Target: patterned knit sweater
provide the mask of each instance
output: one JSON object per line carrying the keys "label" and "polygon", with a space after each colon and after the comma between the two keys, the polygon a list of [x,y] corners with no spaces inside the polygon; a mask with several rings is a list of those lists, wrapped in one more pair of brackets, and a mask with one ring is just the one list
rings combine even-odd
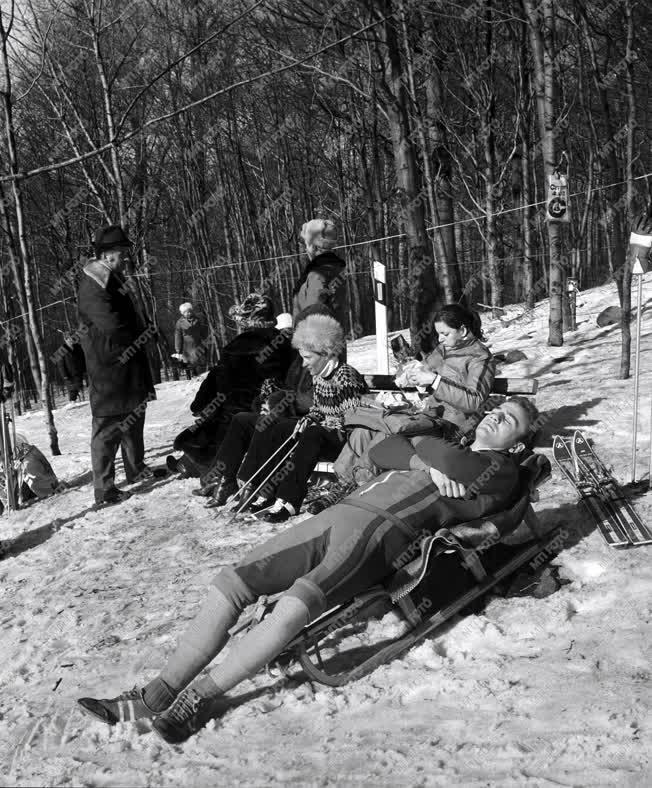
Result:
{"label": "patterned knit sweater", "polygon": [[361,396],[368,392],[368,388],[361,374],[354,368],[346,364],[340,364],[326,379],[319,376],[313,377],[313,405],[309,412],[308,416],[327,429],[338,430],[343,429],[343,416],[346,411],[360,405]]}

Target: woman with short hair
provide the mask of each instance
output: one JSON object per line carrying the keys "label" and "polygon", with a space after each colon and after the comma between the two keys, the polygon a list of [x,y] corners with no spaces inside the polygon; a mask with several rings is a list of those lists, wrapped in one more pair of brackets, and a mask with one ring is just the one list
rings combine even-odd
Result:
{"label": "woman with short hair", "polygon": [[[310,314],[296,326],[292,343],[303,359],[303,366],[309,370],[313,379],[313,406],[301,422],[303,428],[298,435],[297,444],[289,459],[274,475],[279,480],[275,490],[272,485],[266,484],[252,505],[259,518],[274,523],[283,522],[298,512],[305,496],[308,480],[318,460],[332,460],[337,457],[345,441],[343,418],[345,412],[358,406],[362,395],[368,391],[364,378],[355,368],[339,361],[345,345],[344,329],[333,317],[323,314]],[[283,456],[282,451],[277,458],[273,456],[296,429],[298,423],[296,419],[281,418],[270,428],[256,433],[238,474],[245,482],[252,481],[248,488],[253,491],[273,470],[275,465]],[[231,483],[233,493],[236,489],[234,479]]]}

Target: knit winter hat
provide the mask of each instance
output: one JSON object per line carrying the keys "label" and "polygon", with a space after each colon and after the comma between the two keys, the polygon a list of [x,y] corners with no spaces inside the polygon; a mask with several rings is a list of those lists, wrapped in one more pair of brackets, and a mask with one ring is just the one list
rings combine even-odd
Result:
{"label": "knit winter hat", "polygon": [[306,246],[308,252],[330,250],[334,248],[338,242],[336,229],[334,223],[329,220],[319,219],[313,219],[303,224],[301,232],[301,236]]}
{"label": "knit winter hat", "polygon": [[182,314],[188,310],[192,311],[193,307],[192,303],[188,302],[185,302],[179,306],[179,312]]}
{"label": "knit winter hat", "polygon": [[241,328],[264,327],[274,327],[275,323],[274,318],[274,311],[272,302],[269,297],[255,292],[248,295],[242,303],[233,305],[229,310],[228,314]]}
{"label": "knit winter hat", "polygon": [[96,231],[94,245],[96,258],[99,258],[104,251],[110,250],[120,246],[130,246],[131,242],[127,235],[119,225],[108,225],[100,228]]}
{"label": "knit winter hat", "polygon": [[321,314],[310,314],[300,321],[295,328],[292,340],[292,344],[295,348],[310,351],[322,355],[333,357],[339,357],[345,349],[345,340],[344,329],[338,321],[329,315]]}

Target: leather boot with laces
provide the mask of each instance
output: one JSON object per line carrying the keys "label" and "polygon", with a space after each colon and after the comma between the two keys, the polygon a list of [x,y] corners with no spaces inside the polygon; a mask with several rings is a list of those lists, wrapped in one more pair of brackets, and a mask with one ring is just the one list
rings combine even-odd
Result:
{"label": "leather boot with laces", "polygon": [[193,688],[186,688],[177,698],[171,706],[153,721],[153,729],[167,742],[171,744],[179,744],[184,742],[204,726],[209,717],[208,713],[214,701],[200,696]]}
{"label": "leather boot with laces", "polygon": [[212,495],[209,501],[205,506],[207,508],[218,508],[224,506],[232,495],[239,490],[235,479],[223,477],[217,486],[213,491]]}

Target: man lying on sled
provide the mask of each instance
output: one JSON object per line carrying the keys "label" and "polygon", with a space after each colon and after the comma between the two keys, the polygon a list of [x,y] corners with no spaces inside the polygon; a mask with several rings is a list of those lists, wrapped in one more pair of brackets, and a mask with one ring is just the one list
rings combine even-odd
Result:
{"label": "man lying on sled", "polygon": [[[394,561],[426,530],[432,531],[504,510],[519,497],[518,455],[536,427],[538,414],[533,404],[523,397],[513,397],[485,416],[476,429],[475,441],[467,448],[434,436],[410,440],[395,435],[375,447],[374,463],[399,470],[388,470],[339,503],[281,533],[249,552],[237,565],[220,569],[198,614],[190,624],[159,676],[145,685],[111,699],[80,698],[79,703],[85,711],[109,724],[146,717],[154,718],[153,727],[169,743],[182,743],[216,713],[223,695],[274,659],[305,625],[326,611],[390,577],[395,571]],[[284,592],[269,615],[234,643],[223,661],[188,687],[225,646],[231,629],[244,609],[260,596]]]}

